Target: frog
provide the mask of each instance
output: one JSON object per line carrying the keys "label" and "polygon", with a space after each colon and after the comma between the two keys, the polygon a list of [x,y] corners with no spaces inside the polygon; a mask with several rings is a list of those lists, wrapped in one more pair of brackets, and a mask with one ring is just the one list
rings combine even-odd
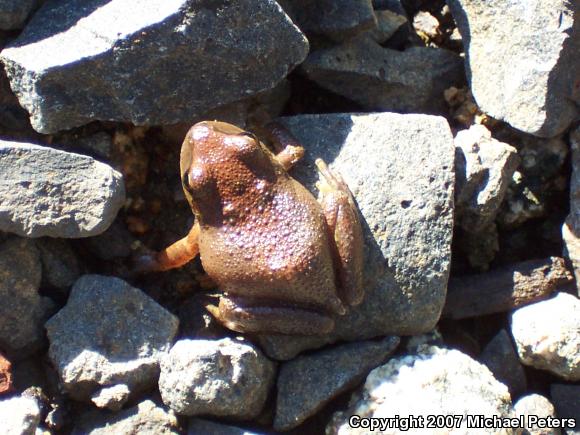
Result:
{"label": "frog", "polygon": [[304,157],[305,150],[292,134],[279,123],[272,123],[263,129],[274,151],[254,134],[229,123],[217,121],[203,121],[191,126],[183,142],[180,157],[180,172],[183,191],[195,218],[193,226],[186,236],[161,251],[148,254],[140,258],[140,272],[162,271],[183,266],[199,255],[204,271],[216,283],[220,293],[218,304],[207,304],[206,309],[226,328],[239,333],[265,333],[295,335],[319,335],[332,333],[337,319],[363,300],[363,234],[360,216],[353,194],[340,174],[330,169],[322,159],[314,160],[320,178],[316,184],[319,194],[317,198],[289,174],[290,169]]}

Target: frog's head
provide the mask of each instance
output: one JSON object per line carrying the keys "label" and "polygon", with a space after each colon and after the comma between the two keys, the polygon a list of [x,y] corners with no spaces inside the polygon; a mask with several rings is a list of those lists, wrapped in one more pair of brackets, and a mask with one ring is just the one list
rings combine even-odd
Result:
{"label": "frog's head", "polygon": [[180,168],[185,195],[197,217],[207,221],[222,220],[229,212],[239,217],[243,209],[254,206],[265,186],[274,182],[280,170],[271,153],[259,140],[256,136],[231,124],[215,121],[204,121],[194,125],[187,133],[181,149]]}

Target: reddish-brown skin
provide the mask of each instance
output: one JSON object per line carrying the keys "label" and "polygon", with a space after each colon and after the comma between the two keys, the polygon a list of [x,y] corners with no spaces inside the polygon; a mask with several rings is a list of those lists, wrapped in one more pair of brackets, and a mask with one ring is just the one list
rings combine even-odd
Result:
{"label": "reddish-brown skin", "polygon": [[319,184],[321,195],[320,203],[299,183],[285,172],[303,156],[303,150],[288,133],[278,127],[270,129],[273,137],[286,146],[275,156],[255,136],[227,123],[205,121],[194,125],[189,131],[182,146],[180,167],[185,194],[196,217],[196,223],[188,235],[150,259],[147,270],[164,270],[182,265],[200,253],[203,268],[224,293],[218,307],[208,306],[209,311],[228,328],[242,332],[268,332],[305,335],[327,333],[334,328],[334,316],[345,314],[346,306],[359,304],[363,298],[362,285],[363,243],[361,227],[352,195],[340,177],[332,173],[322,161],[316,161],[324,180]]}
{"label": "reddish-brown skin", "polygon": [[0,353],[0,394],[3,394],[12,391],[12,378],[11,363]]}

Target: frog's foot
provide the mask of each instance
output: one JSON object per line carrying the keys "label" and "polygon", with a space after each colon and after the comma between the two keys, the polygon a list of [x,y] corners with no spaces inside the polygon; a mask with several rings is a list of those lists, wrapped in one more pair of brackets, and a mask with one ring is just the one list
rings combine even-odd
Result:
{"label": "frog's foot", "polygon": [[334,328],[334,322],[333,318],[315,311],[296,307],[284,307],[264,305],[258,305],[259,301],[239,297],[221,296],[218,308],[212,305],[206,305],[206,309],[227,328],[238,332],[249,333],[273,333],[293,335],[321,335],[331,332]]}
{"label": "frog's foot", "polygon": [[334,242],[334,263],[339,282],[338,293],[341,300],[349,306],[357,305],[362,301],[364,294],[362,282],[363,272],[364,243],[362,229],[357,208],[352,193],[341,176],[329,169],[323,160],[317,159],[315,163],[321,175],[320,180],[317,184],[320,194],[319,201],[324,213],[331,242]]}

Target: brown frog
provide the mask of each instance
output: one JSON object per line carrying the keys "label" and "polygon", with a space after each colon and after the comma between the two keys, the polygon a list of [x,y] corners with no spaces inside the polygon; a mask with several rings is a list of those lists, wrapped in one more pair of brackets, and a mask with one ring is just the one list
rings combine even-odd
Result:
{"label": "brown frog", "polygon": [[315,161],[322,179],[317,185],[320,192],[320,201],[286,172],[304,155],[304,150],[288,132],[275,124],[267,131],[279,153],[274,154],[253,134],[227,123],[206,121],[194,125],[187,134],[182,146],[180,164],[183,188],[196,220],[188,235],[159,253],[147,256],[140,267],[149,271],[165,270],[181,266],[200,254],[203,267],[223,292],[218,307],[210,305],[208,309],[222,324],[235,331],[310,335],[328,333],[334,328],[334,316],[345,314],[347,306],[358,305],[362,300],[363,238],[358,213],[350,190],[339,175],[331,172],[322,160]]}

